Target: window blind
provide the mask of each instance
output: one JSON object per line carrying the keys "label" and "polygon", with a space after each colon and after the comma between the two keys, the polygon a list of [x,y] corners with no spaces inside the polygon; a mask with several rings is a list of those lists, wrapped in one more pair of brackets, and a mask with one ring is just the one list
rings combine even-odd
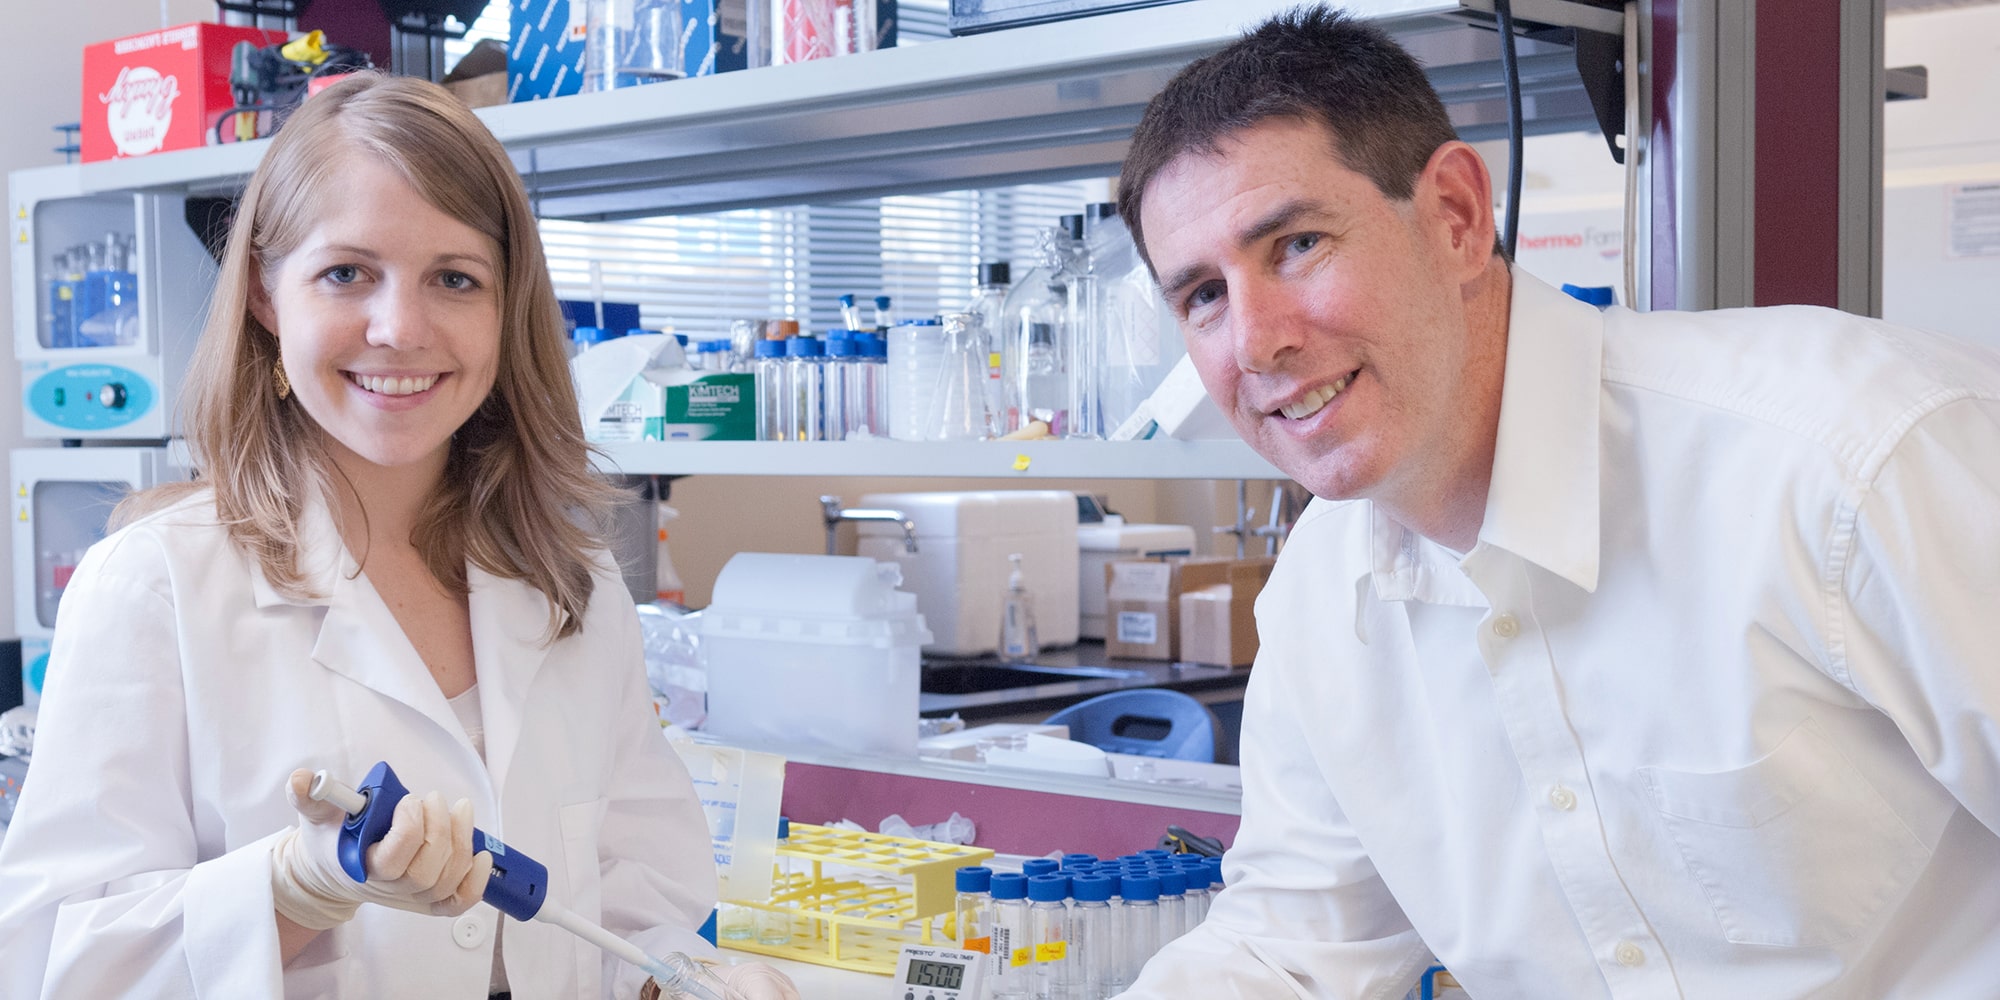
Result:
{"label": "window blind", "polygon": [[[540,227],[558,293],[562,298],[637,303],[645,327],[687,334],[692,339],[726,336],[734,319],[795,319],[809,332],[844,327],[837,299],[841,294],[854,294],[869,319],[874,295],[889,295],[896,315],[906,318],[962,308],[970,302],[980,262],[1009,261],[1017,278],[1036,262],[1036,234],[1090,201],[1102,200],[1109,186],[1102,179],[820,204],[609,222],[543,221]],[[899,44],[920,44],[945,36],[946,0],[900,0]],[[466,49],[479,37],[507,37],[507,0],[494,0],[462,42],[449,43]]]}

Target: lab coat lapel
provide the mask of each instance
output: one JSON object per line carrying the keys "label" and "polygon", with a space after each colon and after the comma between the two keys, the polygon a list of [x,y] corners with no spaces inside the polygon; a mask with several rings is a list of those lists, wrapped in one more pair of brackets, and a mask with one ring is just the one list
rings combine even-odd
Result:
{"label": "lab coat lapel", "polygon": [[482,691],[481,704],[486,744],[486,763],[497,794],[503,787],[524,724],[528,690],[550,651],[542,638],[548,624],[551,607],[544,594],[523,581],[498,577],[474,565],[467,565],[470,588],[470,614],[477,678]]}
{"label": "lab coat lapel", "polygon": [[365,575],[355,572],[349,558],[344,571],[334,577],[328,608],[313,650],[313,659],[322,666],[414,709],[463,741],[465,737],[442,692],[389,609]]}

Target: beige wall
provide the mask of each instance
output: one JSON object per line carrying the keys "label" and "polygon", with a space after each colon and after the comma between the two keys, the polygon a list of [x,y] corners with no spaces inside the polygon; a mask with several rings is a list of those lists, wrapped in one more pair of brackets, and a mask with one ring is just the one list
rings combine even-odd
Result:
{"label": "beige wall", "polygon": [[[86,0],[82,2],[24,2],[7,4],[6,16],[10,37],[16,40],[0,67],[0,172],[62,163],[54,125],[78,121],[81,109],[81,50],[87,44],[176,24],[214,19],[216,7],[206,0]],[[19,408],[20,378],[12,353],[12,283],[0,281],[0,316],[5,316],[10,346],[0,367],[0,449],[10,450],[30,444],[22,439]],[[17,634],[12,626],[12,535],[0,532],[0,553],[10,571],[0,577],[0,615],[6,615],[6,635]],[[16,215],[11,204],[7,216]]]}

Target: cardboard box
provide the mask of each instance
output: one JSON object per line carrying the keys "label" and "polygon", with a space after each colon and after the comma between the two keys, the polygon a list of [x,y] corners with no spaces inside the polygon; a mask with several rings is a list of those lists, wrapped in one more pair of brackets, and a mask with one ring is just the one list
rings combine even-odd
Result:
{"label": "cardboard box", "polygon": [[1116,561],[1106,564],[1106,618],[1105,637],[1106,655],[1111,658],[1173,660],[1178,652],[1178,570],[1182,560],[1152,560]]}
{"label": "cardboard box", "polygon": [[520,102],[581,93],[583,81],[586,28],[584,0],[510,0],[510,40],[507,63],[508,101]]}
{"label": "cardboard box", "polygon": [[708,440],[756,440],[755,376],[748,373],[715,373],[701,376],[689,383],[665,386],[662,422],[657,439],[650,432],[648,438],[667,441]]}
{"label": "cardboard box", "polygon": [[288,37],[283,31],[200,23],[192,23],[90,45],[83,50],[81,157],[86,163],[206,145],[218,118],[235,105],[228,85],[232,50],[238,42],[248,41],[259,46],[282,43]]}
{"label": "cardboard box", "polygon": [[[1181,580],[1183,589],[1178,599],[1178,660],[1214,666],[1246,666],[1253,663],[1259,646],[1253,605],[1276,560],[1264,558],[1192,566],[1184,569]],[[1218,572],[1226,579],[1222,582],[1209,582]]]}

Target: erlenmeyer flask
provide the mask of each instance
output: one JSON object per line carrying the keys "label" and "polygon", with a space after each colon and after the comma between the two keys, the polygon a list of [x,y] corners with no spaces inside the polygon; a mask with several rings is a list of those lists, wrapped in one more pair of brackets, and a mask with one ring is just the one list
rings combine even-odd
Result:
{"label": "erlenmeyer flask", "polygon": [[939,441],[978,440],[992,436],[992,416],[986,393],[988,365],[984,339],[976,315],[965,313],[950,313],[943,316],[946,356],[939,372],[939,381],[933,396],[931,415],[926,424],[926,439]]}

